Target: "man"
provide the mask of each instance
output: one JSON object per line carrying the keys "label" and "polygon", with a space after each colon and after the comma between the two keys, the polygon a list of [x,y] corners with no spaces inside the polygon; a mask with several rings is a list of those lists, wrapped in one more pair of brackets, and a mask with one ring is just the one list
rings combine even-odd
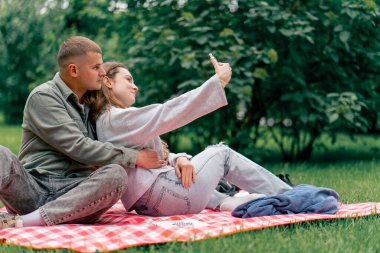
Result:
{"label": "man", "polygon": [[108,143],[102,143],[94,140],[94,133],[87,117],[88,108],[83,105],[83,96],[87,91],[100,89],[101,81],[105,74],[101,66],[102,62],[102,51],[96,43],[85,37],[76,36],[68,39],[60,47],[57,58],[59,71],[52,80],[39,86],[32,91],[27,100],[24,111],[22,144],[20,150],[19,159],[6,148],[0,146],[0,198],[9,212],[0,214],[0,228],[19,226],[52,225],[63,223],[91,223],[118,201],[125,190],[127,185],[127,171],[137,166],[148,168],[156,168],[164,165],[165,161],[159,160],[158,154],[150,150],[137,151],[121,147],[116,147]]}

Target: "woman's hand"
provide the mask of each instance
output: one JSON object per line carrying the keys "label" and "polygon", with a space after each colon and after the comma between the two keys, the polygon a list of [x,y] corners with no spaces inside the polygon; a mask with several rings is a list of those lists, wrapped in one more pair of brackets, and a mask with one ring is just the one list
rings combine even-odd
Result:
{"label": "woman's hand", "polygon": [[222,86],[224,88],[229,82],[231,78],[232,74],[232,70],[229,63],[219,63],[216,59],[216,58],[211,55],[213,54],[210,54],[210,60],[212,63],[214,67],[215,71],[219,78]]}
{"label": "woman's hand", "polygon": [[136,165],[140,167],[148,169],[159,168],[167,165],[167,162],[163,160],[160,159],[160,157],[157,152],[151,149],[145,149],[138,151],[136,162]]}
{"label": "woman's hand", "polygon": [[176,159],[176,164],[175,171],[178,178],[180,178],[182,183],[183,187],[188,188],[191,184],[195,182],[195,173],[193,164],[185,157],[180,157]]}

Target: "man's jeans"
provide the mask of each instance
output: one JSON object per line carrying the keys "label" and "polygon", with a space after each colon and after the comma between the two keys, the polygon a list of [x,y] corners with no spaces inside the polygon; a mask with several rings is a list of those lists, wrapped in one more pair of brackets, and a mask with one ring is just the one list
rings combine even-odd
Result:
{"label": "man's jeans", "polygon": [[92,174],[81,177],[70,177],[46,175],[30,175],[24,168],[16,156],[10,152],[7,148],[0,146],[0,198],[9,212],[22,215],[32,212],[38,209],[47,225],[51,225],[63,223],[91,223],[97,220],[98,218],[118,201],[125,190],[127,185],[127,174],[124,168],[115,164],[109,165],[96,169]]}
{"label": "man's jeans", "polygon": [[133,207],[140,214],[156,216],[162,216],[180,214],[198,213],[205,208],[215,209],[228,195],[218,192],[215,189],[220,179],[224,178],[229,182],[248,192],[264,194],[270,196],[282,193],[292,188],[270,172],[237,152],[222,144],[218,144],[209,147],[191,159],[192,164],[193,163],[196,174],[194,183],[187,189],[181,185],[181,181],[176,175],[174,169],[170,171],[162,173],[151,187]]}

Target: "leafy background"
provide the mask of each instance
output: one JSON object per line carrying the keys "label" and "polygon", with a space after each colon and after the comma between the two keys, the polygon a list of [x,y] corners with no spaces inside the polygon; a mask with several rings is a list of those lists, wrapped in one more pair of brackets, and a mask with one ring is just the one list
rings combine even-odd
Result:
{"label": "leafy background", "polygon": [[24,103],[30,90],[39,84],[51,79],[57,70],[56,56],[60,43],[71,35],[84,35],[96,41],[103,49],[103,61],[114,60],[125,62],[130,69],[141,91],[138,100],[138,106],[165,101],[198,86],[214,74],[207,53],[212,52],[220,61],[229,62],[233,69],[233,78],[226,90],[229,106],[195,121],[189,125],[164,136],[173,151],[183,150],[195,154],[211,143],[225,141],[233,148],[258,161],[266,155],[258,151],[259,147],[271,139],[279,149],[284,161],[308,161],[323,135],[334,143],[338,134],[345,133],[352,136],[357,133],[378,134],[380,130],[379,98],[380,90],[380,18],[379,1],[365,0],[346,1],[334,0],[317,1],[295,0],[288,1],[274,0],[261,1],[215,0],[180,1],[170,0],[162,1],[48,0],[24,1],[1,0],[0,5],[0,79],[0,102],[5,124],[21,124]]}

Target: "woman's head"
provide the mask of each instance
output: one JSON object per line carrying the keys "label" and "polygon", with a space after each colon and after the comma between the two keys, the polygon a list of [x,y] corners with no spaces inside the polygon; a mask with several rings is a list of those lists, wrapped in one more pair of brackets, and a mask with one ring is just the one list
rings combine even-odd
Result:
{"label": "woman's head", "polygon": [[107,75],[103,78],[102,89],[103,93],[106,98],[109,105],[122,108],[126,108],[132,106],[135,102],[135,98],[138,91],[138,87],[134,83],[133,77],[126,67],[122,63],[114,62],[107,62],[102,65]]}
{"label": "woman's head", "polygon": [[95,123],[97,118],[103,111],[111,106],[122,108],[127,108],[135,103],[135,98],[138,88],[135,84],[132,76],[124,64],[117,62],[106,62],[102,64],[102,66],[106,73],[106,74],[102,82],[101,90],[87,92],[84,99],[85,103],[91,108],[91,115],[90,115],[92,123]]}

